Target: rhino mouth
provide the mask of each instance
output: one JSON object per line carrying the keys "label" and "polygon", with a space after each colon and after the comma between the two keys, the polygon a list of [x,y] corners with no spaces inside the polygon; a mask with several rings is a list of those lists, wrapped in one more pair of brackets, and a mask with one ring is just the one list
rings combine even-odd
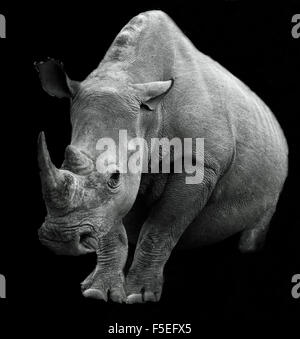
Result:
{"label": "rhino mouth", "polygon": [[51,250],[57,254],[68,255],[79,255],[84,254],[91,253],[96,251],[98,242],[92,230],[86,228],[79,229],[74,235],[69,235],[65,238],[58,228],[52,229],[54,228],[48,229],[42,226],[38,231],[39,237],[40,242]]}

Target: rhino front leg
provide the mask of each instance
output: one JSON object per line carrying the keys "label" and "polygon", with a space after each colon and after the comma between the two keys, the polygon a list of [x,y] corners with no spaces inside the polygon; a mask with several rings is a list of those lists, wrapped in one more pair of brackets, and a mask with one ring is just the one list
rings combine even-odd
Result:
{"label": "rhino front leg", "polygon": [[163,195],[151,212],[149,217],[144,224],[141,231],[135,252],[133,262],[126,278],[127,303],[140,303],[148,301],[158,302],[162,294],[163,278],[163,269],[174,247],[184,231],[204,206],[209,198],[217,179],[215,172],[209,169],[205,169],[203,182],[195,185],[186,185],[184,174],[175,174],[170,176]]}
{"label": "rhino front leg", "polygon": [[85,280],[82,284],[82,290],[85,297],[98,299],[106,301],[109,299],[115,302],[121,303],[126,301],[126,294],[124,288],[124,275],[123,271],[127,258],[128,246],[126,232],[124,227],[122,224],[114,227],[104,236],[100,238],[98,242],[97,259],[97,265],[95,269]]}

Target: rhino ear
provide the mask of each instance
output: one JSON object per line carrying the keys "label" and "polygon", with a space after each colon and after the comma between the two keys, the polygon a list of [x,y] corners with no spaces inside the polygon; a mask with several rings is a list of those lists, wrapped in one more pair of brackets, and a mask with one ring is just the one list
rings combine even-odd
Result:
{"label": "rhino ear", "polygon": [[161,81],[139,84],[134,84],[133,86],[138,92],[138,96],[140,99],[142,104],[141,107],[142,107],[149,110],[154,110],[162,99],[165,94],[169,91],[173,83],[173,80],[170,80],[166,81]]}
{"label": "rhino ear", "polygon": [[79,82],[74,81],[70,80],[64,70],[63,64],[58,61],[53,59],[49,59],[48,61],[35,63],[35,66],[39,74],[42,86],[45,91],[52,96],[55,96],[59,98],[66,98],[64,97],[70,98],[74,97],[78,90],[79,86]]}

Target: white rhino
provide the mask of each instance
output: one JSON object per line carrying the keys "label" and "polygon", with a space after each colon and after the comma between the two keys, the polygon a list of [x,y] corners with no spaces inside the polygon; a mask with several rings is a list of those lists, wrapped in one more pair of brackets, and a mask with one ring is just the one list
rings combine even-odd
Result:
{"label": "white rhino", "polygon": [[[263,244],[268,228],[287,174],[288,150],[284,135],[276,119],[268,107],[243,83],[211,58],[198,51],[195,47],[166,14],[160,11],[149,11],[134,17],[119,33],[98,67],[82,82],[73,81],[68,78],[61,63],[51,59],[45,62],[36,64],[44,89],[51,95],[70,98],[71,106],[72,140],[65,153],[65,160],[61,169],[57,169],[51,162],[43,133],[39,136],[39,159],[43,192],[48,214],[39,232],[40,241],[57,253],[77,255],[97,251],[97,267],[82,284],[83,296],[118,302],[136,303],[159,300],[162,292],[164,267],[174,247],[189,248],[210,244],[224,239],[236,233],[240,233],[239,247],[241,251],[254,251]],[[96,162],[100,153],[96,148],[97,141],[104,137],[110,137],[118,143],[118,131],[127,130],[129,138],[143,137],[149,144],[152,138],[204,138],[205,145],[204,152],[203,180],[196,184],[185,184],[186,173],[121,173],[116,162],[115,169],[104,173],[97,172]],[[134,257],[129,270],[124,275],[124,268],[127,258],[128,240],[136,245]]]}

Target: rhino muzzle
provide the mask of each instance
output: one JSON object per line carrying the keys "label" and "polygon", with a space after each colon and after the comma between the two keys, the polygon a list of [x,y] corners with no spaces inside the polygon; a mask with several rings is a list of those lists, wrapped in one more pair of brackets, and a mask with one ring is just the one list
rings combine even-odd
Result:
{"label": "rhino muzzle", "polygon": [[41,132],[38,139],[38,158],[43,195],[48,211],[48,216],[38,232],[41,243],[56,253],[66,255],[79,255],[94,252],[96,247],[96,241],[94,229],[87,226],[72,225],[72,220],[68,217],[73,210],[81,204],[84,194],[84,178],[83,174],[90,172],[93,168],[93,161],[70,144],[66,149],[65,154],[65,158],[62,169],[57,169],[51,160],[47,147],[44,133]]}

